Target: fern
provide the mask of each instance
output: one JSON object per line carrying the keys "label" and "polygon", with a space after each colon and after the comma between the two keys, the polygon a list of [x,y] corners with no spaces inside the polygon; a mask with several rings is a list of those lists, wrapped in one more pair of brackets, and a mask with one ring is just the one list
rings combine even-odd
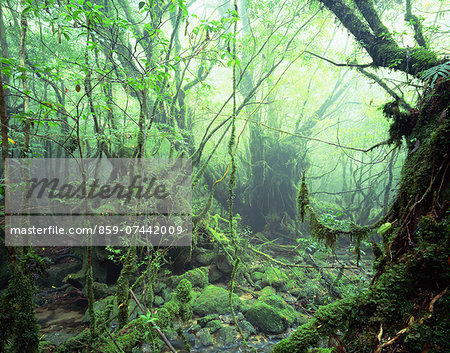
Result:
{"label": "fern", "polygon": [[437,65],[428,69],[424,71],[420,74],[420,78],[424,81],[430,81],[430,85],[431,89],[433,89],[438,78],[441,77],[448,79],[450,76],[450,61],[447,61],[447,62]]}

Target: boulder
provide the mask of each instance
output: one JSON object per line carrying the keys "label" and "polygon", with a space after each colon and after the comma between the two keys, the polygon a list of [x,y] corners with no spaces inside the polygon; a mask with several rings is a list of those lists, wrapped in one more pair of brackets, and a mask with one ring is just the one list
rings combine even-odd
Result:
{"label": "boulder", "polygon": [[[199,296],[195,299],[193,309],[194,313],[200,315],[215,314],[213,313],[221,314],[230,313],[229,298],[229,292],[224,288],[212,285],[208,285],[210,286],[205,287]],[[237,295],[233,293],[233,307],[236,311],[241,304],[241,300]]]}

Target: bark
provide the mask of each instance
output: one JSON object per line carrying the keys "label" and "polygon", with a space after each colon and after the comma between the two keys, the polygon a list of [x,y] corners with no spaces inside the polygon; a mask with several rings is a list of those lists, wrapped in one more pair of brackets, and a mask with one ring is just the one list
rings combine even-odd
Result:
{"label": "bark", "polygon": [[426,48],[427,48],[427,45],[423,35],[423,30],[422,25],[418,17],[412,14],[411,4],[411,0],[406,0],[406,8],[405,21],[411,22],[413,26],[415,34],[414,37],[416,41],[421,47]]}
{"label": "bark", "polygon": [[21,73],[22,77],[22,84],[24,95],[23,102],[24,100],[24,112],[25,116],[24,135],[24,143],[22,151],[22,157],[26,157],[29,152],[30,148],[30,138],[31,118],[27,115],[29,112],[29,106],[30,100],[28,94],[28,84],[25,70],[26,70],[25,64],[26,50],[26,37],[28,26],[26,15],[22,11],[20,20],[21,28],[21,34],[19,52],[19,56],[20,66],[23,71]]}

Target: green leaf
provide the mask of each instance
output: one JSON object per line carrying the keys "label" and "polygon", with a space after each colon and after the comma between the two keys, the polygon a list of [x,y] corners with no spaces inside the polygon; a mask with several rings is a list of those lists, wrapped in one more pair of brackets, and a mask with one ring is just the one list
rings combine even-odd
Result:
{"label": "green leaf", "polygon": [[145,5],[145,1],[140,1],[142,2],[139,2],[138,7],[140,11]]}
{"label": "green leaf", "polygon": [[378,228],[377,233],[381,235],[382,234],[383,234],[390,229],[391,229],[392,225],[393,224],[388,222],[382,225]]}

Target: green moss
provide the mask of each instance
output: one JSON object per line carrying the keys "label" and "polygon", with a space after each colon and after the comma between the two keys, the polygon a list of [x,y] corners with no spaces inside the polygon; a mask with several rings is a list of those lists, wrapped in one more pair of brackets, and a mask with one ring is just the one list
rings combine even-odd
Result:
{"label": "green moss", "polygon": [[209,268],[207,267],[199,267],[201,268],[196,268],[187,272],[180,276],[173,277],[172,280],[175,285],[176,285],[183,279],[188,280],[192,285],[194,287],[204,288],[209,282],[208,280]]}
{"label": "green moss", "polygon": [[265,286],[260,292],[259,290],[259,294],[260,296],[264,296],[275,295],[276,294],[276,290],[273,288],[269,286]]}
{"label": "green moss", "polygon": [[209,314],[211,315],[207,315],[198,319],[197,318],[197,322],[201,327],[205,327],[208,322],[213,320],[217,320],[219,317],[219,315],[217,314]]}
{"label": "green moss", "polygon": [[[284,331],[295,322],[299,318],[299,314],[279,296],[272,294],[260,296],[257,301],[250,306],[247,311],[245,316],[250,323],[259,327],[263,332],[270,333],[280,333]],[[266,291],[270,293],[272,291]]]}
{"label": "green moss", "polygon": [[[35,316],[35,311],[33,301],[33,295],[35,291],[34,279],[31,273],[26,272],[27,266],[27,262],[11,266],[11,276],[7,290],[0,296],[0,351],[4,351],[13,353],[18,352],[37,352],[39,344],[38,328]],[[28,257],[25,254],[24,258]]]}
{"label": "green moss", "polygon": [[[224,314],[230,312],[229,297],[229,293],[226,289],[212,285],[208,285],[202,292],[199,296],[194,302],[193,310],[196,314],[200,315],[204,315],[213,313]],[[233,307],[235,310],[239,308],[241,304],[241,299],[235,294],[233,294]]]}
{"label": "green moss", "polygon": [[289,339],[285,339],[281,341],[276,345],[272,351],[272,353],[306,353],[308,348],[314,345],[319,341],[321,336],[319,334],[316,327],[317,323],[316,320],[310,320],[309,322],[301,326],[292,333]]}
{"label": "green moss", "polygon": [[209,328],[211,333],[215,333],[216,332],[220,329],[222,328],[222,324],[219,319],[218,321],[217,319],[215,320],[210,321],[206,324],[206,328]]}
{"label": "green moss", "polygon": [[283,287],[288,280],[288,277],[286,273],[282,270],[277,268],[269,267],[265,272],[262,278],[262,283],[276,288],[283,288]]}

